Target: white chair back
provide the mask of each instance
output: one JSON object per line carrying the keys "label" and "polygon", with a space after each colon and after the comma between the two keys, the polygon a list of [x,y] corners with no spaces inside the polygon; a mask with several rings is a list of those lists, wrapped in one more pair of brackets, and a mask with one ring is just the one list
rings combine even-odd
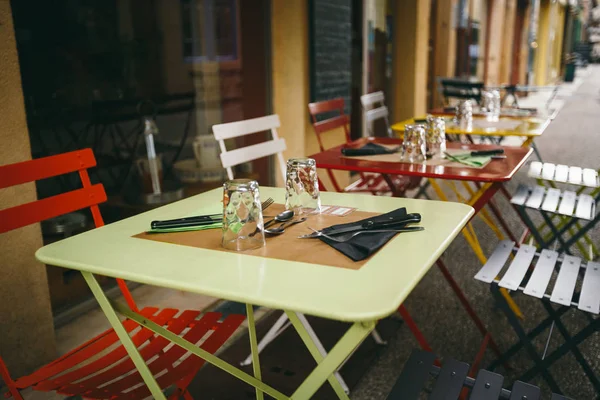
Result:
{"label": "white chair back", "polygon": [[388,136],[393,137],[393,133],[390,127],[389,120],[389,109],[384,105],[385,99],[384,94],[381,90],[377,92],[371,93],[361,96],[361,103],[365,111],[364,116],[367,129],[370,135],[374,135],[373,128],[373,121],[383,118],[386,124],[387,132]]}
{"label": "white chair back", "polygon": [[361,103],[364,109],[367,110],[371,109],[374,105],[379,104],[383,105],[385,101],[384,95],[383,91],[379,91],[377,92],[371,93],[361,96]]}
{"label": "white chair back", "polygon": [[[227,171],[228,179],[234,179],[232,168],[234,166],[272,155],[277,155],[280,170],[285,182],[286,165],[282,154],[286,149],[286,144],[284,138],[279,138],[276,129],[280,127],[280,123],[279,116],[275,114],[267,116],[235,122],[215,125],[213,127],[213,133],[215,138],[219,143],[221,151],[220,157],[223,166]],[[261,143],[235,149],[228,151],[225,145],[225,140],[265,131],[271,131],[272,139]]]}

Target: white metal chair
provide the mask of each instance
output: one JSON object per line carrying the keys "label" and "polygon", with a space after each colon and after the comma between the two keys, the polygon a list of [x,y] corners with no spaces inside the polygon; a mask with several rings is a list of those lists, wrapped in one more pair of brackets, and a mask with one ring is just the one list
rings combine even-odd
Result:
{"label": "white metal chair", "polygon": [[[277,130],[280,126],[279,116],[275,114],[267,116],[229,123],[214,125],[213,130],[214,137],[218,141],[221,152],[220,156],[223,167],[227,170],[228,179],[234,179],[232,167],[261,158],[273,155],[276,155],[278,162],[280,171],[285,181],[285,175],[286,165],[283,157],[283,153],[286,149],[286,144],[284,139],[278,137]],[[270,131],[273,139],[260,143],[227,151],[225,140],[265,131]]]}
{"label": "white metal chair", "polygon": [[374,121],[383,119],[385,122],[388,137],[394,137],[394,134],[390,126],[389,119],[389,113],[388,109],[385,105],[385,99],[384,94],[381,90],[377,92],[371,93],[361,96],[361,103],[364,110],[364,116],[368,133],[372,136],[376,136],[373,127]]}
{"label": "white metal chair", "polygon": [[[282,153],[286,150],[285,140],[278,137],[277,130],[280,126],[279,116],[275,114],[268,116],[230,123],[214,125],[213,130],[214,137],[219,143],[221,151],[221,160],[224,168],[226,168],[229,180],[234,178],[232,168],[234,166],[255,160],[267,156],[276,155],[281,173],[285,182],[286,166]],[[227,151],[225,144],[225,140],[265,131],[271,131],[272,139],[265,142]],[[284,312],[259,342],[258,349],[259,353],[292,324]],[[303,314],[297,313],[298,317],[324,358],[327,354],[326,350]],[[349,393],[349,389],[339,372],[335,372],[335,376],[346,393]],[[252,361],[251,353],[240,365],[249,365]],[[383,343],[375,330],[372,335],[378,343]]]}

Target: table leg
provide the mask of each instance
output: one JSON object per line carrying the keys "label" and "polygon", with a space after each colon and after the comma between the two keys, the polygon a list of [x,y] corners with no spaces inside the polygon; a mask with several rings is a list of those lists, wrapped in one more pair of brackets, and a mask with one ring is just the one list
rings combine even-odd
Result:
{"label": "table leg", "polygon": [[[246,310],[250,343],[252,357],[252,361],[254,377],[260,381],[262,381],[261,371],[260,367],[259,354],[257,342],[257,338],[255,326],[254,314],[252,305],[246,303]],[[255,388],[257,400],[264,400],[263,392],[257,387]]]}
{"label": "table leg", "polygon": [[133,362],[151,393],[154,399],[161,400],[166,400],[166,398],[153,376],[145,362],[123,326],[119,318],[95,277],[91,272],[82,272],[83,276],[107,318]]}
{"label": "table leg", "polygon": [[318,365],[292,395],[292,399],[310,399],[326,380],[330,383],[332,387],[340,399],[348,400],[349,398],[333,374],[358,345],[364,340],[375,327],[377,321],[361,322],[354,323],[350,328],[329,352],[325,357],[322,356],[309,334],[304,327],[301,321],[294,312],[286,311],[288,317],[297,331],[306,346]]}

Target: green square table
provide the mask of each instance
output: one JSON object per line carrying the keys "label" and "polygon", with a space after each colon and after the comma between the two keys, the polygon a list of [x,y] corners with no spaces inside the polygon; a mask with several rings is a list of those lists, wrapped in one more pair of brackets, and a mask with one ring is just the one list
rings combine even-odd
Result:
{"label": "green square table", "polygon": [[[152,220],[161,220],[213,212],[221,205],[222,189],[217,189],[42,247],[35,255],[43,263],[81,271],[101,307],[156,400],[166,398],[120,322],[117,312],[133,320],[256,388],[257,398],[263,399],[263,392],[276,399],[290,398],[261,381],[252,304],[285,311],[318,365],[292,395],[292,399],[309,399],[327,379],[341,399],[348,398],[333,374],[343,362],[373,329],[377,321],[394,313],[474,214],[473,207],[459,203],[326,192],[321,193],[322,204],[354,207],[362,211],[384,213],[405,206],[408,212],[421,214],[424,231],[397,236],[375,254],[358,270],[253,256],[247,254],[205,249],[146,240],[132,237],[148,229]],[[254,377],[137,314],[124,305],[107,299],[93,274],[124,279],[146,284],[203,294],[246,304],[254,370]],[[322,357],[299,320],[296,312],[354,323],[326,356]],[[283,203],[285,192],[282,188],[260,187],[262,198],[272,197],[276,202]]]}

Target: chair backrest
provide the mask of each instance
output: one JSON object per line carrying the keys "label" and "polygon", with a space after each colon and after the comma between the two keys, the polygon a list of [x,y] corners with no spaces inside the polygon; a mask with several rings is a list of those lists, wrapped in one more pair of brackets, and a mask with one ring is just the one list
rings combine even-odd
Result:
{"label": "chair backrest", "polygon": [[[280,126],[279,116],[275,114],[267,116],[230,123],[214,125],[213,130],[214,137],[219,143],[221,151],[220,157],[223,166],[227,171],[228,179],[234,179],[233,172],[231,167],[271,155],[277,155],[280,170],[285,182],[286,165],[283,157],[283,153],[286,149],[285,139],[278,137],[277,130]],[[271,131],[272,139],[264,142],[227,151],[225,144],[225,140],[265,131]]]}
{"label": "chair backrest", "polygon": [[[321,135],[332,130],[342,128],[344,131],[346,142],[350,142],[351,140],[349,128],[349,117],[344,112],[344,102],[343,98],[335,98],[337,99],[311,103],[308,106],[311,117],[314,130],[316,134],[319,145],[321,151],[325,151]],[[317,116],[326,113],[335,115],[332,117],[319,121]]]}
{"label": "chair backrest", "polygon": [[376,107],[374,106],[378,104],[383,106],[385,99],[383,91],[378,91],[372,93],[366,94],[361,96],[360,100],[362,105],[365,110],[368,110]]}
{"label": "chair backrest", "polygon": [[463,100],[472,99],[479,103],[481,99],[481,92],[484,88],[484,83],[480,82],[465,80],[450,78],[438,78],[439,89],[447,105],[449,97]]}
{"label": "chair backrest", "polygon": [[[35,223],[86,208],[90,208],[96,228],[105,225],[97,205],[106,201],[107,197],[102,184],[91,184],[87,169],[96,166],[96,161],[91,149],[84,149],[67,153],[6,165],[0,166],[0,189],[76,172],[78,172],[82,184],[82,188],[50,197],[0,210],[0,234]],[[119,285],[127,302],[132,309],[137,310],[135,303],[124,281],[117,279]]]}
{"label": "chair backrest", "polygon": [[367,130],[372,137],[375,133],[373,128],[374,124],[374,121],[382,119],[385,121],[386,132],[389,137],[394,137],[389,122],[389,111],[385,104],[385,99],[383,91],[379,91],[377,92],[371,93],[361,96],[361,103],[365,111],[364,116]]}

